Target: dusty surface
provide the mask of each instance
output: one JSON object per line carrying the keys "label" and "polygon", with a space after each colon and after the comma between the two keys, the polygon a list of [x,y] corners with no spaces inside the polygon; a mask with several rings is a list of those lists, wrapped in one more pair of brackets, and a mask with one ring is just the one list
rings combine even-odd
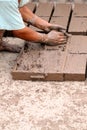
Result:
{"label": "dusty surface", "polygon": [[87,87],[84,82],[41,82],[21,81],[13,81],[10,73],[15,61],[17,54],[14,54],[5,52],[1,52],[0,55],[0,130],[87,130]]}

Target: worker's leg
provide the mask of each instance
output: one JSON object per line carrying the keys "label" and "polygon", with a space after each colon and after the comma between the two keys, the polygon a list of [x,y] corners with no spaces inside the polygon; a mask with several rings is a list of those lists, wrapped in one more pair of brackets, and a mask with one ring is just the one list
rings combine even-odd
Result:
{"label": "worker's leg", "polygon": [[0,30],[0,51],[4,49],[2,45],[2,39],[4,32],[4,30]]}
{"label": "worker's leg", "polygon": [[22,48],[17,45],[13,45],[10,43],[9,43],[8,39],[7,41],[5,37],[5,39],[3,38],[4,30],[0,30],[0,51],[5,51],[16,52],[20,52],[21,49]]}

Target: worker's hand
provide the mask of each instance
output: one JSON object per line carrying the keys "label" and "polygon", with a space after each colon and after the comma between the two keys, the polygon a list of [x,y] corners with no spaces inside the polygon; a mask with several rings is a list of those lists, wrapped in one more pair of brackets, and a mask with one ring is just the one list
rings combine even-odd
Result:
{"label": "worker's hand", "polygon": [[43,34],[42,44],[43,43],[45,43],[45,45],[54,46],[63,44],[67,43],[67,35],[66,37],[63,33],[56,31],[53,30],[47,34]]}
{"label": "worker's hand", "polygon": [[65,31],[66,30],[63,26],[55,24],[50,24],[49,22],[49,25],[45,27],[45,31],[47,32],[51,32],[49,31],[54,30],[62,32],[62,30]]}

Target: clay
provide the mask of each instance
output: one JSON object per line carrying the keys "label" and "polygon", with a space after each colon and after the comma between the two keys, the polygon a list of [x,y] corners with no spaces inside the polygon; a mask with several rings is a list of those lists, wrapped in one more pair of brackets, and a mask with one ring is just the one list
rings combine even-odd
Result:
{"label": "clay", "polygon": [[69,41],[69,47],[68,52],[71,54],[81,54],[82,56],[82,54],[86,55],[87,53],[87,36],[80,36],[82,35],[78,36],[79,35],[75,36],[71,36],[70,40]]}
{"label": "clay", "polygon": [[33,12],[35,12],[36,6],[36,4],[34,3],[30,3],[30,1],[27,5],[28,8]]}
{"label": "clay", "polygon": [[36,15],[40,16],[41,17],[49,17],[51,14],[53,10],[53,3],[39,3],[38,7],[36,11]]}
{"label": "clay", "polygon": [[87,18],[82,18],[72,17],[69,28],[69,33],[76,35],[86,35],[87,29]]}
{"label": "clay", "polygon": [[80,35],[86,35],[87,28],[86,30],[87,24],[87,12],[86,14],[87,10],[87,5],[85,4],[75,4],[75,6],[73,12],[72,17],[69,28],[69,32],[75,35],[79,34]]}
{"label": "clay", "polygon": [[59,16],[68,17],[69,17],[71,10],[71,4],[56,4],[55,11],[54,9],[53,17]]}
{"label": "clay", "polygon": [[67,29],[68,23],[68,17],[52,17],[50,23],[57,24],[61,25],[62,26],[66,29]]}
{"label": "clay", "polygon": [[64,69],[65,77],[64,75],[65,80],[72,81],[84,81],[85,80],[86,70],[86,57],[84,55],[80,55],[68,54]]}
{"label": "clay", "polygon": [[56,4],[53,15],[51,18],[51,21],[49,22],[56,24],[58,24],[62,26],[66,29],[68,28],[69,16],[70,18],[71,10],[71,4]]}
{"label": "clay", "polygon": [[75,4],[74,11],[73,12],[73,16],[78,17],[87,17],[87,4]]}

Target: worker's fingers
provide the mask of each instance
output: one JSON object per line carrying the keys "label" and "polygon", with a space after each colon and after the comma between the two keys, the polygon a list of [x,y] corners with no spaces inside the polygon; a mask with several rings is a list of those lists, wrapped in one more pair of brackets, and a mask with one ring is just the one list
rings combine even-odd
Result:
{"label": "worker's fingers", "polygon": [[68,37],[70,37],[72,35],[68,33],[63,30],[60,31],[62,32],[61,36],[62,34]]}
{"label": "worker's fingers", "polygon": [[63,42],[67,42],[67,40],[62,39],[58,41],[59,43]]}
{"label": "worker's fingers", "polygon": [[51,24],[50,26],[50,30],[55,30],[59,31],[62,30],[66,30],[63,26],[54,24]]}
{"label": "worker's fingers", "polygon": [[59,39],[67,39],[67,37],[63,35],[64,36],[58,36]]}

